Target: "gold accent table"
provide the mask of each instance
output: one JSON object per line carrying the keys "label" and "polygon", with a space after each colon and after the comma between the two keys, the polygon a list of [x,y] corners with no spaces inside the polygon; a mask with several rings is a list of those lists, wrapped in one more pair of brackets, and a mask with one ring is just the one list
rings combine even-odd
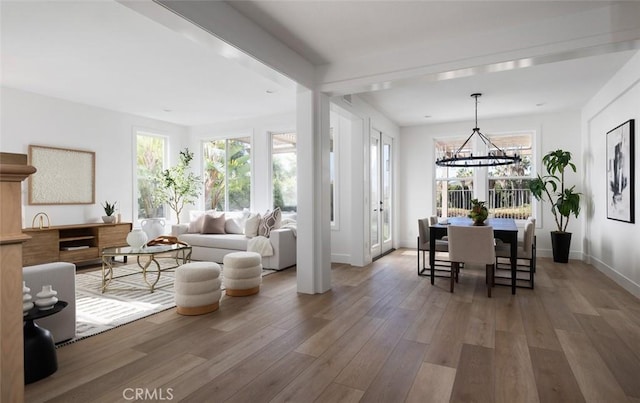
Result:
{"label": "gold accent table", "polygon": [[[105,292],[109,284],[113,279],[115,257],[122,257],[135,256],[137,264],[142,271],[143,278],[150,290],[150,292],[154,292],[155,287],[159,280],[162,271],[174,269],[182,264],[190,262],[192,250],[191,246],[180,244],[172,244],[170,245],[161,245],[147,246],[140,248],[125,247],[105,248],[102,252],[102,292]],[[176,265],[161,269],[160,265],[157,259],[166,258],[175,259]],[[156,272],[155,282],[149,282],[146,274]],[[149,270],[153,262],[156,266],[155,270]]]}

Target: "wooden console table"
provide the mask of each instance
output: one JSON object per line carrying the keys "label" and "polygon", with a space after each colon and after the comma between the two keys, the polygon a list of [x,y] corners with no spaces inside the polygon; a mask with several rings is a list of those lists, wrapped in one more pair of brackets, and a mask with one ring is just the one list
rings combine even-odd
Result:
{"label": "wooden console table", "polygon": [[43,228],[25,228],[22,232],[32,238],[23,244],[23,266],[28,266],[59,261],[69,262],[76,264],[100,259],[102,250],[109,247],[116,247],[126,245],[126,237],[132,227],[131,223],[104,224],[100,223],[54,226]]}

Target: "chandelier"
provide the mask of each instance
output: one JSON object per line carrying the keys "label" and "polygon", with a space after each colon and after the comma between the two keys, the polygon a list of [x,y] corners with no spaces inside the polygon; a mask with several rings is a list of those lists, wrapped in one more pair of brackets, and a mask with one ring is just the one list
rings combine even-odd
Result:
{"label": "chandelier", "polygon": [[[521,156],[516,153],[509,155],[502,149],[493,143],[488,137],[481,133],[478,127],[478,119],[477,115],[478,99],[482,94],[480,93],[475,93],[470,96],[475,98],[475,126],[471,134],[459,148],[453,153],[449,152],[445,153],[443,157],[436,159],[436,165],[446,167],[483,167],[498,166],[514,164],[521,162]],[[487,155],[476,155],[464,149],[474,135],[477,135],[484,144],[488,150]]]}

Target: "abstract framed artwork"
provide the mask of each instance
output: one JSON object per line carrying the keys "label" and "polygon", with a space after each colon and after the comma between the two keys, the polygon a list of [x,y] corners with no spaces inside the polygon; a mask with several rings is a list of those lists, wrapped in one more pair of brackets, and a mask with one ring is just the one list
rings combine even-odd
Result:
{"label": "abstract framed artwork", "polygon": [[625,122],[608,132],[606,140],[607,157],[607,218],[624,222],[635,223],[635,215],[634,160],[634,120],[632,119]]}
{"label": "abstract framed artwork", "polygon": [[30,206],[31,205],[95,204],[95,152],[53,147],[29,145],[29,163],[37,169],[36,173],[30,176],[29,181],[28,193]]}

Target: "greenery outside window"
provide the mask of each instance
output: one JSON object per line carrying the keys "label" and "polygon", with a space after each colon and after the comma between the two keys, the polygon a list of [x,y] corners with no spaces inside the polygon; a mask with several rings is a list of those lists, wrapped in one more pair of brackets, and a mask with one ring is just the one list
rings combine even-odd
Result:
{"label": "greenery outside window", "polygon": [[297,149],[296,151],[297,138],[296,133],[271,133],[272,173],[272,192],[273,208],[279,207],[282,212],[288,212],[292,213],[297,211]]}
{"label": "greenery outside window", "polygon": [[225,139],[213,140],[204,142],[203,147],[204,180],[205,186],[205,205],[207,209],[216,209],[220,211],[239,211],[250,208],[251,200],[251,137],[240,137]]}
{"label": "greenery outside window", "polygon": [[[518,165],[511,165],[483,168],[436,167],[436,190],[435,194],[437,215],[443,217],[466,216],[471,208],[471,200],[475,198],[486,202],[490,214],[496,217],[523,219],[534,215],[532,208],[532,196],[528,185],[532,178],[533,132],[514,133],[488,136],[495,145],[508,152],[516,152],[522,156],[522,162]],[[445,153],[457,150],[462,144],[466,138],[448,138],[435,141],[436,157]],[[470,150],[480,154],[484,154],[493,150],[480,149],[480,144],[470,144]]]}
{"label": "greenery outside window", "polygon": [[137,168],[136,172],[137,178],[136,182],[137,188],[137,215],[138,219],[164,217],[166,212],[165,205],[156,198],[154,190],[159,184],[158,179],[166,164],[167,142],[167,138],[156,134],[139,131],[136,134],[136,162]]}

